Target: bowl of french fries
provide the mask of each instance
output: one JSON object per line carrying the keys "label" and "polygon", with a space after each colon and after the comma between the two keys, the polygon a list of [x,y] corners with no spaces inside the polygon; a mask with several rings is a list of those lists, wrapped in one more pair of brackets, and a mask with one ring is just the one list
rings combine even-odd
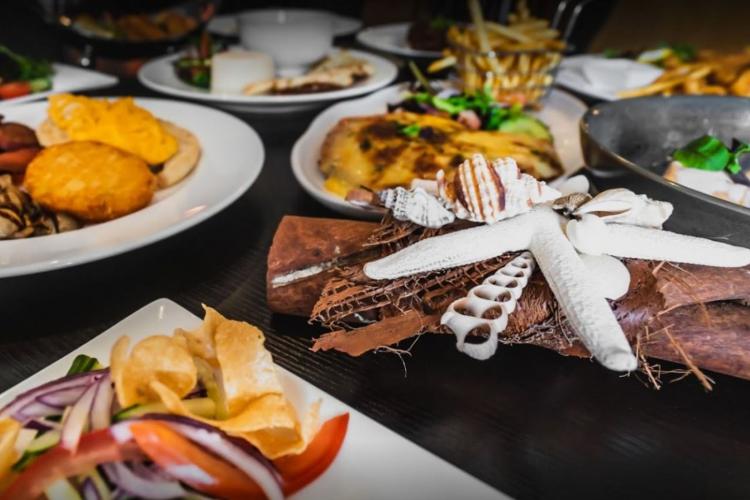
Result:
{"label": "bowl of french fries", "polygon": [[444,52],[444,57],[433,62],[427,70],[434,73],[451,67],[455,69],[463,91],[469,93],[481,90],[489,91],[497,101],[511,104],[518,103],[533,107],[547,94],[551,87],[566,45],[557,29],[551,27],[549,21],[533,17],[524,2],[519,2],[517,11],[509,15],[507,25],[484,20],[478,2],[471,0],[469,6],[473,22],[468,25],[453,25],[447,32],[448,47]]}

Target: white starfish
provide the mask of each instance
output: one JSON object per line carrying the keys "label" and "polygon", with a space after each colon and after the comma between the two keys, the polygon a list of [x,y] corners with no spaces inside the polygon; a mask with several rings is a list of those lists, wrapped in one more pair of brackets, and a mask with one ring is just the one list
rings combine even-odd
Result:
{"label": "white starfish", "polygon": [[[612,256],[683,262],[721,267],[738,267],[750,264],[750,250],[704,239],[667,232],[657,229],[671,212],[671,206],[639,197],[626,190],[621,190],[620,200],[638,200],[617,210],[617,215],[630,214],[612,218],[618,222],[639,223],[647,227],[611,223],[593,214],[607,211],[595,209],[603,200],[612,203],[613,193],[589,201],[581,221],[571,220],[559,214],[546,204],[536,206],[527,213],[491,224],[474,227],[422,240],[400,251],[365,265],[364,273],[373,280],[394,279],[419,273],[445,269],[482,261],[510,252],[529,250],[536,260],[569,323],[589,352],[605,367],[618,371],[630,371],[637,368],[637,360],[606,299],[618,297],[627,287],[608,285],[602,277],[590,273],[600,270],[622,276],[623,264],[615,259],[594,256]],[[578,252],[591,255],[582,258]]]}

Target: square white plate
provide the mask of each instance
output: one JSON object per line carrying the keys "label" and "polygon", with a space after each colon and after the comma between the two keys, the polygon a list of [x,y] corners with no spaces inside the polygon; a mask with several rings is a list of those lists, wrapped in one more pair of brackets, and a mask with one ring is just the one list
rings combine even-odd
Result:
{"label": "square white plate", "polygon": [[[342,448],[336,460],[323,476],[293,496],[294,499],[431,499],[501,499],[510,498],[406,439],[284,369],[278,366],[280,376],[290,398],[298,409],[317,399],[323,399],[322,413],[324,418],[347,412],[350,416],[348,432]],[[202,323],[200,319],[171,300],[159,299],[140,309],[79,348],[0,395],[0,407],[6,405],[17,395],[36,386],[65,375],[75,356],[85,354],[95,357],[107,365],[111,346],[121,335],[128,335],[133,343],[152,334],[170,334],[177,327],[192,329]]]}
{"label": "square white plate", "polygon": [[0,109],[8,106],[42,99],[54,94],[68,92],[78,92],[113,86],[118,83],[118,78],[113,76],[96,71],[65,64],[53,63],[54,74],[52,81],[52,89],[15,98],[6,100],[0,100]]}

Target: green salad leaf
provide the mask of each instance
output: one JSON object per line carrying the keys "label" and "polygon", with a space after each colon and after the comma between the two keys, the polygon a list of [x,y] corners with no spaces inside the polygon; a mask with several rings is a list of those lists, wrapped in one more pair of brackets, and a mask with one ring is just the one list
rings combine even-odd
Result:
{"label": "green salad leaf", "polygon": [[419,124],[413,123],[414,124],[405,125],[401,126],[399,130],[401,134],[411,138],[415,138],[419,135],[421,128]]}
{"label": "green salad leaf", "polygon": [[685,146],[674,151],[672,158],[687,167],[710,171],[721,171],[725,169],[734,174],[738,173],[742,170],[738,160],[741,156],[750,152],[750,145],[738,140],[731,150],[719,139],[710,135],[705,135],[692,141]]}
{"label": "green salad leaf", "polygon": [[15,80],[21,80],[25,81],[46,78],[50,78],[53,73],[52,65],[48,61],[40,59],[36,59],[24,56],[14,52],[5,46],[0,45],[0,54],[6,57],[17,65],[16,72],[13,78]]}

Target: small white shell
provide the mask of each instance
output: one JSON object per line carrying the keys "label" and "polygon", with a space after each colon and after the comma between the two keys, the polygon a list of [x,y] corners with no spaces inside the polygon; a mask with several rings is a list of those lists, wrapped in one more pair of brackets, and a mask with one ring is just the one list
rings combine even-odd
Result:
{"label": "small white shell", "polygon": [[[514,311],[518,301],[534,269],[534,260],[530,252],[524,252],[468,292],[467,296],[453,302],[442,316],[441,324],[445,325],[456,335],[457,349],[475,359],[486,360],[495,353],[498,341],[498,334],[506,329],[509,315]],[[466,344],[465,339],[470,332],[478,328],[487,329],[488,337],[484,342],[476,344]],[[484,316],[493,309],[499,314],[492,319]]]}
{"label": "small white shell", "polygon": [[403,221],[409,221],[428,228],[439,228],[456,220],[454,214],[443,206],[438,199],[419,187],[409,190],[397,186],[397,188],[384,190],[379,193],[380,200],[386,208],[390,209],[395,219]]}
{"label": "small white shell", "polygon": [[673,206],[667,202],[652,200],[645,195],[638,195],[628,189],[618,188],[604,191],[579,207],[573,214],[578,217],[588,214],[595,214],[607,223],[620,223],[652,228],[661,228],[663,224],[672,214]]}
{"label": "small white shell", "polygon": [[561,195],[558,191],[529,175],[522,173],[512,158],[498,159],[489,164],[486,158],[480,154],[476,154],[465,161],[447,178],[442,171],[437,174],[439,196],[444,203],[453,210],[458,218],[477,222],[492,223],[528,212],[535,205],[556,199]]}

